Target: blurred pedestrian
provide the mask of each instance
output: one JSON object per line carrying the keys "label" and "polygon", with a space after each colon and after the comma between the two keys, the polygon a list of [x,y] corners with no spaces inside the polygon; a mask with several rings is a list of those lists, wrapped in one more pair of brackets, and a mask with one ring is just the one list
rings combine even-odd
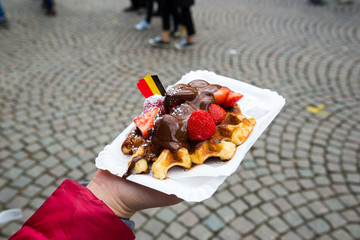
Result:
{"label": "blurred pedestrian", "polygon": [[175,0],[176,6],[179,10],[179,16],[180,22],[183,26],[187,27],[186,28],[187,37],[176,44],[175,43],[175,48],[181,50],[190,46],[194,44],[195,27],[194,24],[191,11],[191,6],[194,5],[194,0]]}
{"label": "blurred pedestrian", "polygon": [[55,16],[56,14],[55,8],[55,4],[54,0],[43,0],[42,5],[42,6],[46,11],[46,15],[51,16]]}
{"label": "blurred pedestrian", "polygon": [[8,23],[4,9],[3,9],[1,1],[0,2],[0,26],[2,27],[6,27],[6,28],[8,27]]}
{"label": "blurred pedestrian", "polygon": [[[145,19],[141,21],[137,24],[135,25],[135,29],[140,31],[143,30],[150,29],[151,27],[151,22],[152,18],[154,15],[154,2],[159,2],[156,0],[145,0],[146,14],[146,15]],[[158,3],[158,7],[159,9],[159,5]]]}
{"label": "blurred pedestrian", "polygon": [[160,7],[162,19],[162,30],[161,35],[154,38],[149,39],[149,44],[155,47],[159,47],[166,48],[170,47],[170,15],[176,16],[177,12],[179,15],[179,22],[186,27],[187,34],[186,38],[180,41],[179,43],[175,44],[175,48],[181,50],[191,46],[194,42],[195,29],[190,8],[194,4],[194,0],[160,0]]}

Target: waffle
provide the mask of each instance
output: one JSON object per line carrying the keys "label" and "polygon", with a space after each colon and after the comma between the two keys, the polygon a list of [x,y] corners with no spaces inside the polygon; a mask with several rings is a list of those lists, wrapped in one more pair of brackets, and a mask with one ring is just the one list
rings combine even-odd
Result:
{"label": "waffle", "polygon": [[160,150],[150,142],[148,142],[136,133],[136,130],[130,133],[128,137],[124,142],[122,146],[123,154],[132,155],[129,162],[129,169],[132,169],[130,173],[128,170],[127,176],[132,173],[149,173],[149,166],[152,162],[151,170],[153,173],[153,177],[159,179],[165,179],[169,169],[175,166],[180,166],[186,169],[190,169],[194,165],[203,164],[209,157],[217,157],[223,161],[227,161],[231,159],[235,153],[237,146],[242,144],[248,137],[256,123],[255,118],[247,118],[242,114],[238,105],[235,105],[232,110],[227,112],[226,116],[222,123],[218,125],[215,134],[209,139],[200,142],[188,149],[186,148],[182,148],[176,152],[172,152],[167,149],[162,149],[158,155],[156,151]]}

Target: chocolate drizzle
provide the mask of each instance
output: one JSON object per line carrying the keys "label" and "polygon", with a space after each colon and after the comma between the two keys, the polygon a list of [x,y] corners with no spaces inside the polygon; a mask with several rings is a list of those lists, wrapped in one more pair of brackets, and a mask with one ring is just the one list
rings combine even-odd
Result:
{"label": "chocolate drizzle", "polygon": [[189,149],[196,144],[189,141],[187,137],[187,120],[194,111],[199,110],[206,110],[210,104],[215,102],[212,94],[223,86],[208,83],[203,80],[195,80],[187,84],[178,84],[173,86],[167,90],[164,101],[164,105],[167,113],[156,119],[153,131],[150,131],[147,141],[142,145],[145,149],[145,153],[132,159],[127,172],[123,177],[125,178],[130,175],[137,161],[143,158],[147,160],[148,162],[160,154],[163,149],[167,149],[173,152],[177,152],[180,148],[185,148]]}

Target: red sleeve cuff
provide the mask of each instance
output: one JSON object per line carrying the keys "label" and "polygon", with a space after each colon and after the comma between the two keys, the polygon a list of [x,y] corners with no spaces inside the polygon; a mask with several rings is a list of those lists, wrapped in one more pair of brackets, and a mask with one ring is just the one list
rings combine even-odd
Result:
{"label": "red sleeve cuff", "polygon": [[42,239],[38,236],[42,236],[46,239],[134,239],[135,237],[133,233],[120,218],[115,215],[104,203],[93,195],[91,191],[77,183],[71,180],[65,180],[34,214],[24,225],[11,239],[29,239],[33,238]]}

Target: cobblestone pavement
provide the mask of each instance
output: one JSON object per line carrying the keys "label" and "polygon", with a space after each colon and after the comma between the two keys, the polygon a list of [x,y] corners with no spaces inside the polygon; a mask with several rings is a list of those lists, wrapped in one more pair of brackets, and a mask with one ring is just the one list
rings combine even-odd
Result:
{"label": "cobblestone pavement", "polygon": [[[0,209],[21,208],[25,218],[1,226],[1,239],[5,239],[19,229],[23,224],[65,178],[81,181],[91,179],[95,171],[94,160],[98,153],[118,135],[141,111],[142,98],[136,87],[137,80],[149,73],[157,73],[166,86],[175,82],[184,74],[192,70],[205,69],[261,87],[277,91],[288,100],[283,110],[249,152],[239,168],[210,199],[200,203],[183,203],[167,208],[147,210],[134,215],[136,239],[360,239],[360,98],[360,1],[350,5],[340,5],[335,1],[328,0],[325,6],[310,6],[306,0],[198,0],[193,12],[198,32],[196,46],[182,53],[174,49],[153,49],[148,46],[147,39],[160,32],[160,19],[154,18],[152,30],[138,32],[132,27],[144,17],[123,11],[129,1],[62,0],[57,2],[58,16],[54,18],[44,17],[39,0],[2,0],[9,17],[11,29],[0,29],[0,129]],[[316,114],[307,110],[307,106],[317,107],[323,104],[326,108]]]}

